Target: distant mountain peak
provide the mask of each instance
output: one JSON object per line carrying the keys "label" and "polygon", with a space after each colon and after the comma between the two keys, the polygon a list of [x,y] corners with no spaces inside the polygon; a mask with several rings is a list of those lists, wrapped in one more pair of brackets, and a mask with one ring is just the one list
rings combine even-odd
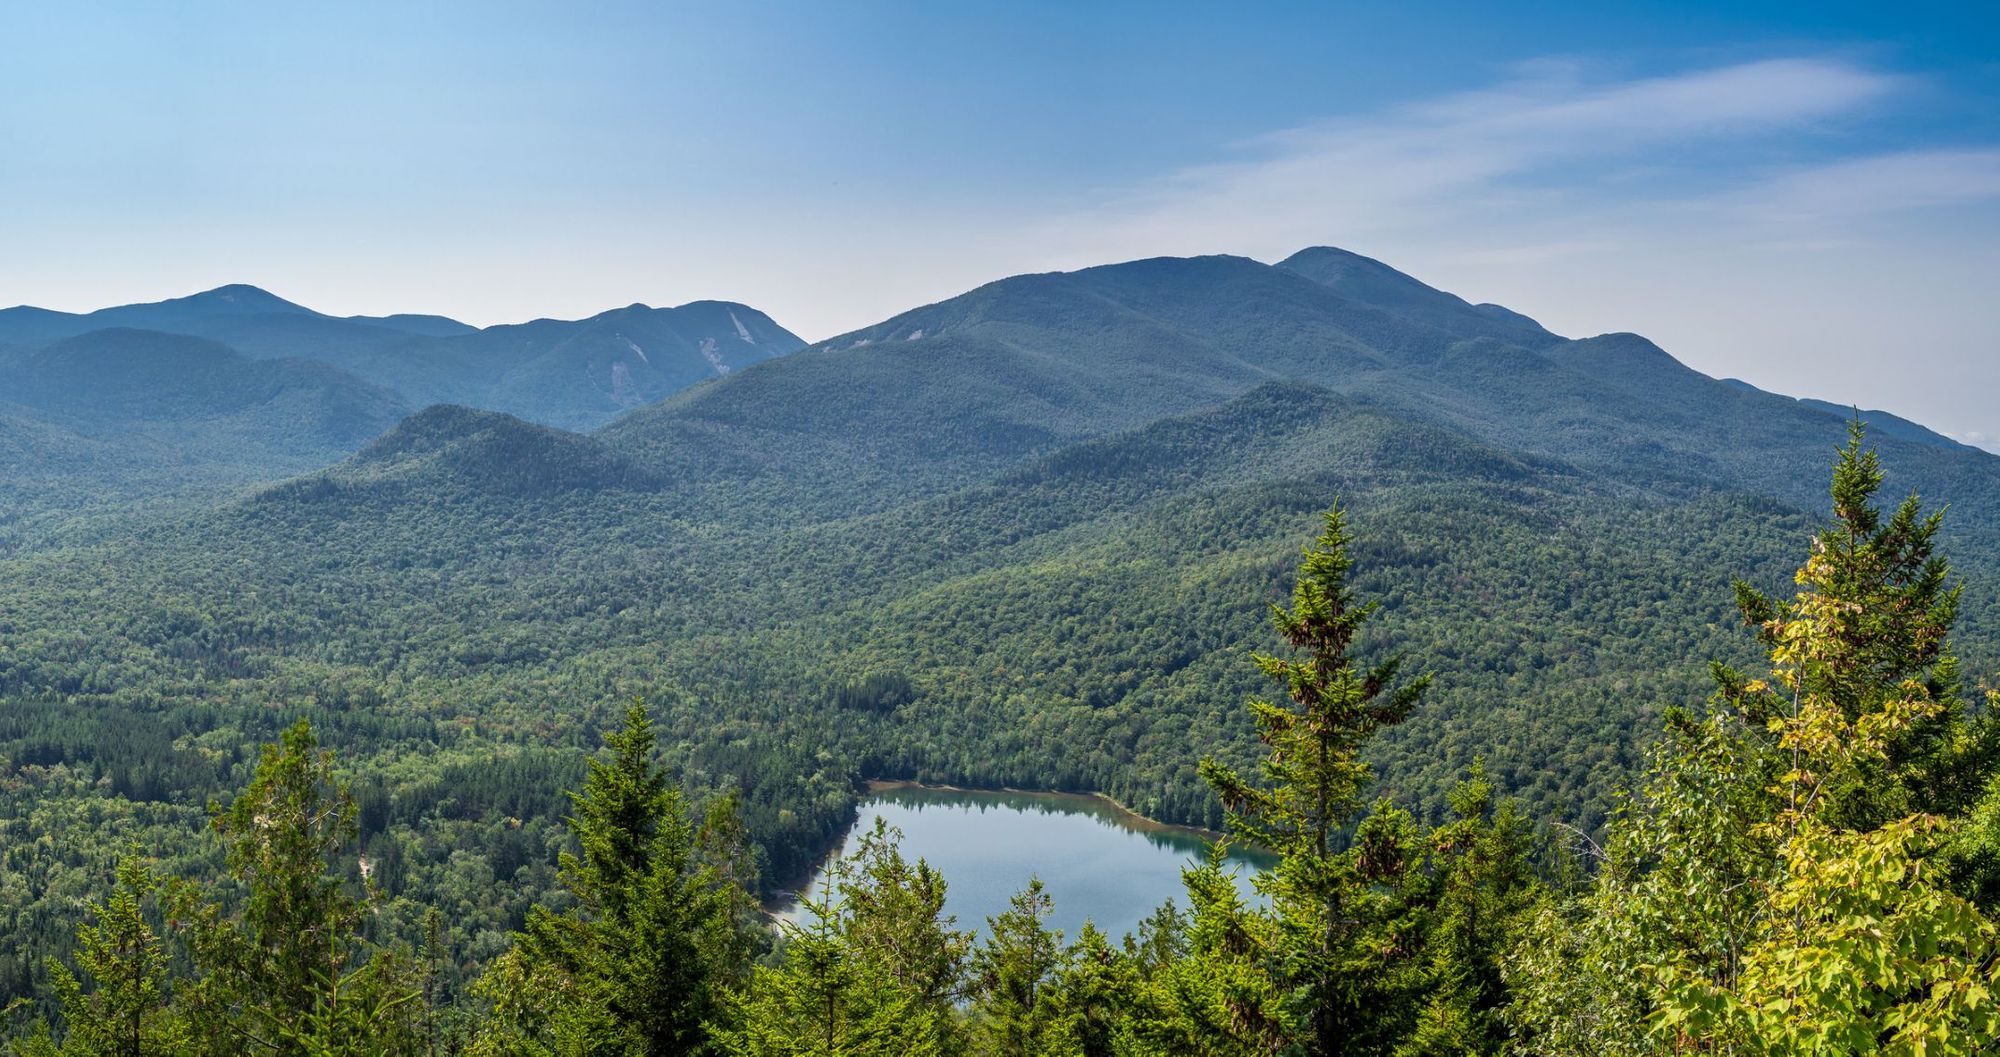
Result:
{"label": "distant mountain peak", "polygon": [[1347,298],[1413,320],[1452,329],[1471,327],[1477,332],[1536,349],[1561,340],[1530,317],[1498,305],[1486,304],[1475,305],[1452,293],[1436,288],[1373,258],[1334,246],[1307,247],[1273,266],[1299,274]]}
{"label": "distant mountain peak", "polygon": [[1460,300],[1374,258],[1333,246],[1316,246],[1303,249],[1276,263],[1274,267],[1298,273],[1337,290],[1352,290],[1358,293],[1373,291],[1378,294],[1386,290],[1395,290],[1403,297],[1416,296],[1430,298],[1440,296]]}
{"label": "distant mountain peak", "polygon": [[316,315],[321,314],[250,284],[230,283],[183,297],[154,303],[161,306],[176,305],[198,306],[222,311],[266,313],[275,312]]}
{"label": "distant mountain peak", "polygon": [[209,296],[218,297],[228,301],[243,297],[251,297],[272,298],[276,296],[254,285],[242,283],[231,283],[216,287],[203,293]]}

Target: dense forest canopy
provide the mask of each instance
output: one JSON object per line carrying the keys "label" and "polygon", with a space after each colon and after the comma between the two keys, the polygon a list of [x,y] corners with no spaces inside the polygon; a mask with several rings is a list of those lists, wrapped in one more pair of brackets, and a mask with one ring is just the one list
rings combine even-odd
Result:
{"label": "dense forest canopy", "polygon": [[[1759,1036],[1740,961],[1674,963],[1671,990],[1633,991],[1632,966],[1571,952],[1617,999],[1601,1010],[1508,982],[1522,930],[1545,929],[1669,972],[1670,951],[1630,939],[1657,927],[1749,948],[1761,905],[1720,907],[1728,922],[1607,918],[1639,889],[1735,869],[1739,892],[1784,890],[1778,869],[1834,861],[1931,877],[1934,844],[1948,849],[1927,913],[1985,906],[1981,677],[1995,666],[1996,459],[1876,412],[1864,501],[1834,505],[1840,523],[1905,541],[1871,576],[1920,572],[1934,536],[1966,590],[1924,627],[1869,628],[1923,647],[1867,646],[1869,678],[1918,677],[1937,712],[1844,687],[1814,732],[1768,729],[1771,741],[1851,741],[1832,815],[1765,817],[1770,746],[1714,717],[1785,718],[1765,700],[1798,662],[1780,632],[1824,618],[1785,609],[1801,545],[1824,520],[1824,468],[1854,413],[1697,375],[1633,334],[1569,341],[1517,314],[1467,303],[1362,257],[1321,248],[1271,267],[1238,258],[1165,259],[1011,279],[796,352],[735,306],[675,309],[759,355],[584,434],[575,410],[510,403],[489,387],[400,419],[413,388],[370,377],[354,325],[421,337],[439,371],[495,370],[449,321],[355,322],[299,313],[158,313],[0,341],[0,448],[10,456],[0,546],[0,999],[21,1001],[0,1030],[71,1032],[61,1008],[94,1000],[92,939],[160,928],[158,879],[218,880],[212,903],[174,905],[213,932],[163,939],[160,994],[243,987],[211,946],[245,943],[262,866],[243,862],[245,828],[211,825],[204,804],[268,786],[271,762],[338,752],[314,786],[341,805],[341,825],[312,838],[332,884],[321,909],[353,942],[318,972],[411,1012],[410,1038],[582,1039],[638,1029],[592,1005],[559,1026],[505,996],[617,986],[602,960],[648,939],[605,933],[609,884],[668,918],[704,953],[673,955],[703,997],[705,1044],[769,1053],[792,996],[914,969],[867,964],[870,931],[918,926],[829,916],[761,963],[748,899],[800,881],[846,828],[868,778],[1100,792],[1162,820],[1241,828],[1298,775],[1264,775],[1274,713],[1241,707],[1263,684],[1250,653],[1270,648],[1268,610],[1317,573],[1297,549],[1337,498],[1352,530],[1325,547],[1352,558],[1352,590],[1381,604],[1333,653],[1403,657],[1432,680],[1395,718],[1335,739],[1350,790],[1260,919],[1196,873],[1186,904],[1134,939],[1037,934],[1044,893],[1028,893],[985,951],[934,927],[948,973],[850,1014],[863,1029],[951,1050],[1030,1052],[1075,988],[1178,990],[1177,1032],[1227,1031],[1261,1053],[1362,1030],[1323,1003],[1379,1009],[1382,1053],[1449,1036],[1565,1038],[1559,1019],[1656,1027],[1669,1009],[1688,1040]],[[572,794],[609,780],[587,757],[606,735],[636,738],[631,701],[645,700],[646,759],[623,769],[645,792],[647,862],[610,879],[571,824]],[[1738,774],[1760,774],[1706,840],[1728,864],[1676,860],[1673,802]],[[640,324],[615,314],[509,336],[554,363],[589,364]],[[162,1031],[209,1035],[248,1010],[309,1001],[303,983],[287,998],[160,999]],[[842,884],[895,888],[901,914],[935,894],[886,834]],[[1064,1014],[1120,1045],[1175,1052],[1121,997]],[[1405,926],[1428,937],[1362,993],[1341,982],[1360,949],[1402,948]],[[1862,519],[1877,490],[1950,505],[1944,524]],[[158,368],[122,389],[62,390],[67,364]],[[1338,898],[1386,916],[1332,938],[1310,908]],[[1971,952],[1983,924],[1922,941]],[[1713,713],[1714,661],[1740,676]],[[1907,584],[1852,604],[1912,606]],[[1572,864],[1562,834],[1604,855]],[[150,497],[137,512],[103,504],[110,494]]]}
{"label": "dense forest canopy", "polygon": [[[208,813],[224,861],[218,888],[168,875],[135,844],[119,857],[115,887],[77,929],[75,951],[52,964],[53,1013],[13,1045],[26,1057],[78,1054],[998,1054],[1463,1054],[1985,1052],[2000,1024],[2000,930],[1987,915],[2000,893],[2000,713],[1971,707],[1948,641],[1962,594],[1934,545],[1941,515],[1875,505],[1883,476],[1857,425],[1834,470],[1835,522],[1815,537],[1789,601],[1736,582],[1737,610],[1767,653],[1768,674],[1752,677],[1717,662],[1707,706],[1671,710],[1636,795],[1598,840],[1555,845],[1473,765],[1448,795],[1449,814],[1430,824],[1373,790],[1361,746],[1408,720],[1433,681],[1398,654],[1364,661],[1355,651],[1379,604],[1357,595],[1347,514],[1329,510],[1274,621],[1284,648],[1255,662],[1280,692],[1248,703],[1257,734],[1254,774],[1207,757],[1201,768],[1235,835],[1277,855],[1254,882],[1265,902],[1247,905],[1217,851],[1184,870],[1187,910],[1172,902],[1115,941],[1087,923],[1071,938],[1046,925],[1056,894],[1034,879],[976,937],[943,912],[949,879],[901,851],[899,834],[880,823],[834,866],[804,920],[770,931],[752,893],[758,869],[733,789],[695,807],[662,767],[650,711],[633,704],[573,790],[551,898],[534,904],[484,964],[453,966],[440,907],[406,933],[370,914],[388,903],[360,841],[363,806],[303,718],[262,750],[248,787]],[[478,974],[455,995],[453,968]]]}

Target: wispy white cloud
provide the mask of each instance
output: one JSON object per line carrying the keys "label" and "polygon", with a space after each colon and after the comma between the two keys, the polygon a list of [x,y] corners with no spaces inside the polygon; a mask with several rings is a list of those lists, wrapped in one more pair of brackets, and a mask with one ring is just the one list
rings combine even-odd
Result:
{"label": "wispy white cloud", "polygon": [[1922,141],[1894,121],[1921,106],[1938,86],[1839,56],[1805,56],[1619,80],[1580,65],[1539,63],[1492,87],[1265,134],[1238,144],[1229,160],[1174,172],[1139,186],[1109,190],[1013,237],[1014,253],[1036,267],[1071,267],[1148,255],[1231,252],[1268,260],[1323,242],[1365,252],[1475,300],[1492,300],[1537,316],[1563,333],[1640,330],[1695,367],[1785,392],[1887,408],[1987,446],[2000,434],[2000,415],[1979,395],[2000,388],[2000,310],[1984,279],[2000,270],[2000,146]]}
{"label": "wispy white cloud", "polygon": [[2000,198],[2000,148],[1920,149],[1847,158],[1786,172],[1753,184],[1731,202],[1739,212],[1765,222],[1832,225],[1863,217],[1906,210],[1975,204]]}
{"label": "wispy white cloud", "polygon": [[[1110,192],[1089,207],[1063,215],[1030,235],[1085,258],[1230,247],[1263,255],[1299,244],[1302,236],[1360,239],[1412,230],[1431,232],[1450,222],[1489,221],[1495,211],[1599,208],[1605,187],[1674,168],[1676,152],[1735,139],[1808,130],[1884,101],[1906,86],[1906,79],[1833,58],[1798,58],[1760,61],[1676,75],[1620,81],[1592,80],[1575,67],[1545,65],[1499,86],[1259,136],[1241,145],[1241,158],[1168,175],[1149,185]],[[1578,180],[1578,167],[1593,169],[1591,181]]]}

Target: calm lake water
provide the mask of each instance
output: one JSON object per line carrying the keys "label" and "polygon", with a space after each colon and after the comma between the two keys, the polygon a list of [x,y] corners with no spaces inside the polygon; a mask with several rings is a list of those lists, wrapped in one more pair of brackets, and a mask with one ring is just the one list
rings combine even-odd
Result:
{"label": "calm lake water", "polygon": [[[902,851],[907,859],[926,859],[948,883],[947,912],[956,916],[959,928],[984,930],[986,918],[1005,912],[1009,899],[1038,875],[1055,902],[1049,924],[1072,938],[1087,918],[1116,941],[1170,897],[1184,910],[1189,906],[1180,877],[1182,868],[1206,856],[1210,842],[1201,832],[1147,822],[1096,798],[1062,794],[991,792],[895,786],[878,790],[861,804],[857,824],[844,840],[840,855],[852,853],[857,837],[881,818],[903,832]],[[1233,851],[1230,858],[1241,890],[1250,898],[1249,878],[1258,868],[1270,865],[1270,857]],[[779,912],[781,918],[797,919],[796,903]],[[822,876],[816,873],[809,890],[817,896]]]}

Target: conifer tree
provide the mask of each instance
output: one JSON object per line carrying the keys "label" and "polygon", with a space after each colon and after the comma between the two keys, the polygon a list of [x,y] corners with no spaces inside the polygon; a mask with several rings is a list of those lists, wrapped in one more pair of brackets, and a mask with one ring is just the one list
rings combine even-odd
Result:
{"label": "conifer tree", "polygon": [[[59,1047],[46,1037],[22,1050],[25,1057],[178,1057],[196,1051],[188,1024],[171,1003],[170,954],[148,919],[144,905],[157,894],[158,884],[134,849],[119,861],[117,888],[109,900],[92,908],[93,922],[78,927],[75,959],[83,974],[81,979],[58,961],[53,970],[54,989],[64,1017],[67,1032]],[[85,980],[95,986],[86,991]]]}
{"label": "conifer tree", "polygon": [[494,1014],[475,1045],[480,1052],[518,1054],[610,1054],[657,1057],[706,1053],[712,1049],[710,1034],[731,969],[744,961],[736,909],[740,902],[712,865],[702,863],[678,793],[651,760],[655,737],[645,707],[633,705],[623,728],[606,736],[611,759],[592,761],[569,824],[579,851],[561,856],[561,879],[576,905],[561,913],[536,905],[512,949],[483,977],[477,989],[494,1003]]}
{"label": "conifer tree", "polygon": [[1281,1000],[1283,1044],[1309,1054],[1355,1053],[1384,1048],[1408,1015],[1415,961],[1401,956],[1415,948],[1408,898],[1425,858],[1414,822],[1386,805],[1360,828],[1351,849],[1339,850],[1338,839],[1358,815],[1369,770],[1358,750],[1376,731],[1403,721],[1429,684],[1425,675],[1398,685],[1402,661],[1395,656],[1363,669],[1349,656],[1357,632],[1375,610],[1375,603],[1357,604],[1347,578],[1353,566],[1344,515],[1337,506],[1325,514],[1322,534],[1305,550],[1290,609],[1274,607],[1275,623],[1295,657],[1256,656],[1259,667],[1287,690],[1283,705],[1255,699],[1250,705],[1266,750],[1258,784],[1208,760],[1202,771],[1225,805],[1231,834],[1278,852],[1281,862],[1257,883],[1271,898],[1276,923],[1265,955]]}
{"label": "conifer tree", "polygon": [[988,919],[987,935],[973,958],[978,987],[973,1013],[982,1053],[996,1057],[1036,1057],[1043,1048],[1053,1015],[1048,986],[1061,961],[1062,935],[1044,924],[1054,905],[1039,878],[1032,878],[1026,888],[1011,898],[1008,911]]}
{"label": "conifer tree", "polygon": [[1247,907],[1226,867],[1226,848],[1218,841],[1205,861],[1182,872],[1191,907],[1187,916],[1167,919],[1168,927],[1185,927],[1179,937],[1167,938],[1155,933],[1153,945],[1133,944],[1143,979],[1129,1024],[1136,1052],[1174,1057],[1244,1057],[1275,1052],[1282,1044],[1281,996],[1265,961],[1272,921]]}
{"label": "conifer tree", "polygon": [[881,963],[868,964],[850,940],[854,928],[850,909],[834,894],[844,886],[849,863],[837,862],[831,866],[819,897],[802,900],[801,913],[807,924],[783,923],[784,939],[776,966],[759,966],[748,987],[737,993],[729,1025],[719,1033],[720,1048],[732,1057],[939,1057],[947,1052],[938,1015],[921,991],[877,974]]}
{"label": "conifer tree", "polygon": [[1530,831],[1511,801],[1495,803],[1493,788],[1478,765],[1470,776],[1448,795],[1454,819],[1430,833],[1433,892],[1423,940],[1429,965],[1428,993],[1413,1030],[1395,1046],[1396,1057],[1416,1057],[1499,1053],[1509,1034],[1502,1015],[1509,997],[1501,965],[1539,891],[1529,867]]}
{"label": "conifer tree", "polygon": [[1138,996],[1139,970],[1131,957],[1113,948],[1104,933],[1086,921],[1073,944],[1064,952],[1062,962],[1046,989],[1050,1018],[1043,1052],[1081,1057],[1111,1057],[1129,1049],[1129,1022]]}
{"label": "conifer tree", "polygon": [[1124,943],[1124,954],[1141,970],[1148,971],[1178,959],[1187,953],[1189,920],[1171,897],[1138,924],[1137,931],[1126,935]]}
{"label": "conifer tree", "polygon": [[373,946],[359,934],[364,906],[351,884],[331,872],[356,840],[355,800],[335,778],[333,755],[320,749],[308,723],[302,719],[264,752],[250,786],[225,809],[216,809],[213,822],[226,847],[229,872],[242,891],[240,906],[230,913],[185,881],[175,883],[170,900],[176,915],[189,924],[193,961],[200,976],[180,993],[202,1052],[221,1054],[260,1052],[282,1055],[415,1054],[424,1045],[419,1016],[420,985],[402,952]]}
{"label": "conifer tree", "polygon": [[899,989],[937,1021],[937,1037],[949,1046],[958,1030],[955,1005],[965,992],[967,966],[973,943],[972,934],[955,929],[955,919],[945,913],[946,880],[921,859],[913,863],[904,858],[899,848],[900,833],[879,817],[870,831],[861,835],[855,853],[844,863],[838,888],[842,938],[861,972]]}
{"label": "conifer tree", "polygon": [[[1812,559],[1799,572],[1803,592],[1795,602],[1776,603],[1741,580],[1735,586],[1739,607],[1767,650],[1781,650],[1785,629],[1803,618],[1805,605],[1822,607],[1814,646],[1819,658],[1796,671],[1797,691],[1836,709],[1847,723],[1880,711],[1910,683],[1919,685],[1930,706],[1885,744],[1879,760],[1859,761],[1838,787],[1821,790],[1834,821],[1867,829],[1912,812],[1960,815],[1977,799],[2000,752],[2000,741],[1991,722],[1969,722],[1961,699],[1962,685],[1948,639],[1959,605],[1961,587],[1948,585],[1949,564],[1934,548],[1944,511],[1923,513],[1918,495],[1909,495],[1887,518],[1873,503],[1885,479],[1876,452],[1864,446],[1865,428],[1857,418],[1836,458],[1830,489],[1834,521],[1812,541]],[[1754,724],[1765,727],[1787,711],[1783,694],[1746,692],[1747,680],[1718,667],[1724,698]]]}
{"label": "conifer tree", "polygon": [[1654,1019],[1660,1032],[1755,1054],[1879,1050],[1912,1054],[1977,1052],[2000,1030],[2000,931],[1969,902],[1948,889],[1939,846],[1949,820],[1924,808],[1942,807],[1965,739],[1954,736],[1958,687],[1946,640],[1958,593],[1944,588],[1945,565],[1929,548],[1939,517],[1922,518],[1913,496],[1885,524],[1870,500],[1883,478],[1857,423],[1834,468],[1834,527],[1820,535],[1796,578],[1800,593],[1781,607],[1738,587],[1770,653],[1771,678],[1725,683],[1726,697],[1768,730],[1781,774],[1766,788],[1770,811],[1751,831],[1774,850],[1772,877],[1758,889],[1760,915],[1733,978],[1687,971],[1681,958],[1669,958],[1657,971],[1667,992]]}

